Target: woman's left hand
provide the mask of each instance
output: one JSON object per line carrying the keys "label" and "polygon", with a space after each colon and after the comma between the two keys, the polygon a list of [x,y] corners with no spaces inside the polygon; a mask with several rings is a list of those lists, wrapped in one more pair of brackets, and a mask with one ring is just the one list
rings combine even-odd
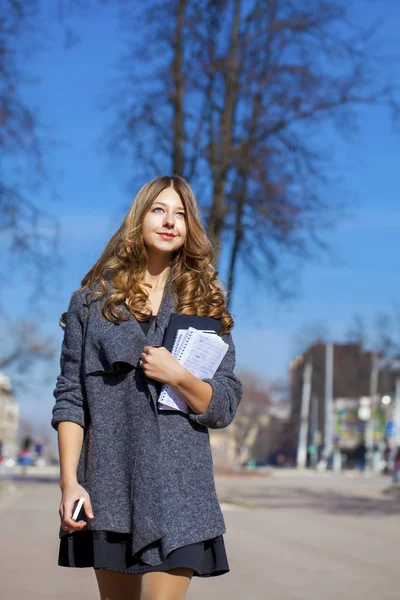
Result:
{"label": "woman's left hand", "polygon": [[179,381],[185,369],[165,347],[159,347],[145,346],[140,357],[140,363],[146,376],[146,377],[165,383],[173,385]]}

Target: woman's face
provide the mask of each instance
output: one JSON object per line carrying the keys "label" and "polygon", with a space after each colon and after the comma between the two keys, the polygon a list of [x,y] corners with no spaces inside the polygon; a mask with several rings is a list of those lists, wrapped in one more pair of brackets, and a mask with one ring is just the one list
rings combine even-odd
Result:
{"label": "woman's face", "polygon": [[168,187],[159,194],[145,216],[143,223],[143,234],[144,244],[148,251],[153,252],[160,252],[171,253],[183,246],[187,232],[187,228],[184,207],[179,196],[172,187]]}

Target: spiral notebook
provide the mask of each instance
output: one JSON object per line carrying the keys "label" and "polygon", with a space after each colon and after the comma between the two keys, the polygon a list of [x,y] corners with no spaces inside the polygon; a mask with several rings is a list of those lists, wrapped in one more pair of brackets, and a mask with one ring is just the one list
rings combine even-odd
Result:
{"label": "spiral notebook", "polygon": [[200,330],[212,330],[219,334],[221,327],[221,319],[210,317],[203,317],[195,315],[189,315],[177,313],[171,313],[167,327],[164,334],[162,345],[168,350],[172,352],[173,345],[176,339],[177,330],[182,329],[186,330],[190,327]]}
{"label": "spiral notebook", "polygon": [[[187,370],[200,379],[213,377],[228,349],[229,345],[223,341],[221,337],[213,331],[199,330],[189,326],[189,329],[181,329],[177,331],[172,350],[172,354]],[[158,408],[161,410],[176,410],[187,413],[189,412],[189,407],[183,398],[170,386],[164,383],[158,400]]]}

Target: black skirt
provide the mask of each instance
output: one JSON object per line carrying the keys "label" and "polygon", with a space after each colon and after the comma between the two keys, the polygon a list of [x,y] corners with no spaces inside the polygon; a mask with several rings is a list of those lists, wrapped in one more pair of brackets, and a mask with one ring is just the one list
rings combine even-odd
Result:
{"label": "black skirt", "polygon": [[229,568],[223,536],[183,546],[170,552],[162,564],[154,566],[148,564],[133,556],[130,552],[131,541],[130,534],[106,531],[81,530],[65,535],[60,539],[58,566],[83,568],[90,567],[132,574],[141,574],[154,571],[167,571],[171,569],[183,567],[193,569],[193,576],[204,577],[218,576],[229,572]]}

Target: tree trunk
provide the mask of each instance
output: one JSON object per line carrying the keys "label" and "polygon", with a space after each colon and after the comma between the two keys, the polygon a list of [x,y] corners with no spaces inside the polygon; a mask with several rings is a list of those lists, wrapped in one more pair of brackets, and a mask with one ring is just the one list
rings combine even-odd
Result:
{"label": "tree trunk", "polygon": [[214,260],[214,267],[218,264],[221,245],[221,236],[226,212],[226,208],[224,205],[224,200],[225,196],[221,181],[219,182],[218,189],[214,189],[213,200],[213,204],[211,208],[207,225],[207,234],[215,251]]}
{"label": "tree trunk", "polygon": [[246,191],[246,180],[244,180],[238,201],[236,211],[236,217],[234,239],[233,246],[231,252],[228,279],[228,309],[230,308],[233,286],[234,288],[234,278],[236,261],[239,255],[240,246],[243,236],[242,218],[243,214],[243,208],[245,203]]}
{"label": "tree trunk", "polygon": [[172,164],[173,174],[183,175],[184,171],[184,140],[185,136],[184,131],[184,87],[183,64],[183,32],[185,9],[187,0],[179,0],[176,17],[176,29],[173,44],[173,61],[171,67],[173,86],[173,90],[171,96],[171,101],[173,109],[173,135]]}
{"label": "tree trunk", "polygon": [[251,153],[257,129],[257,125],[262,97],[260,93],[257,93],[254,98],[251,122],[249,131],[248,142],[244,147],[242,155],[240,159],[241,163],[240,169],[242,177],[242,184],[236,205],[236,214],[234,240],[233,246],[231,251],[230,262],[228,277],[228,309],[230,306],[230,302],[234,286],[234,277],[236,261],[239,256],[240,247],[244,234],[244,230],[242,222],[244,207],[246,203],[247,193],[247,183],[250,167],[252,163],[251,157]]}
{"label": "tree trunk", "polygon": [[231,164],[233,128],[238,92],[238,77],[239,67],[237,54],[239,49],[239,33],[241,0],[235,0],[235,14],[233,22],[231,44],[227,61],[227,66],[224,107],[221,114],[219,132],[220,138],[216,145],[213,141],[210,154],[211,158],[211,170],[213,174],[214,189],[211,208],[207,225],[207,232],[215,251],[214,264],[218,264],[222,233],[226,216],[228,212],[225,202],[225,187],[229,168]]}

